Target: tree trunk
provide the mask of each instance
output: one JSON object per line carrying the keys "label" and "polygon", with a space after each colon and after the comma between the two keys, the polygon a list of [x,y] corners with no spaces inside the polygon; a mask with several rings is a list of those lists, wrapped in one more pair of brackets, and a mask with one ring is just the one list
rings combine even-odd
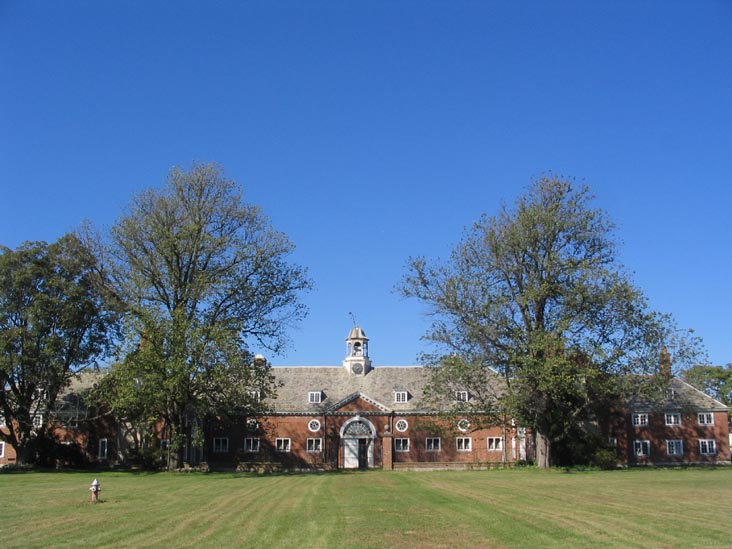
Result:
{"label": "tree trunk", "polygon": [[168,470],[182,469],[183,463],[185,437],[185,418],[181,415],[177,415],[174,423],[170,428],[168,442]]}
{"label": "tree trunk", "polygon": [[549,438],[545,433],[541,432],[537,429],[535,435],[536,445],[535,443],[536,451],[536,462],[538,467],[543,469],[551,467],[552,463],[551,456],[551,442]]}
{"label": "tree trunk", "polygon": [[14,449],[16,453],[16,459],[15,464],[19,466],[27,465],[28,461],[28,450],[26,445],[21,446],[16,446]]}
{"label": "tree trunk", "polygon": [[31,429],[24,429],[23,431],[17,430],[11,433],[12,438],[10,442],[14,449],[16,454],[16,465],[22,465],[31,464],[35,462],[33,451],[33,447],[31,433]]}

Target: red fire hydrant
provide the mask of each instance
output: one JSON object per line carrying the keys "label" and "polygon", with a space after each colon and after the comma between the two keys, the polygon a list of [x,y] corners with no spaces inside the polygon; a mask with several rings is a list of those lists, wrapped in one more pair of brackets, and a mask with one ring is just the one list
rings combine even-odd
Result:
{"label": "red fire hydrant", "polygon": [[101,488],[99,483],[97,479],[94,479],[89,489],[91,493],[91,497],[90,502],[94,503],[98,501],[99,492],[101,491]]}

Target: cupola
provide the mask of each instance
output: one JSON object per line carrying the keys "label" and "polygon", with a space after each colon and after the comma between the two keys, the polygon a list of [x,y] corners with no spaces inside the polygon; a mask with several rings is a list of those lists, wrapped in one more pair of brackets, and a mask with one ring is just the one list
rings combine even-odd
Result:
{"label": "cupola", "polygon": [[346,352],[346,356],[343,362],[344,368],[353,375],[365,375],[371,368],[371,361],[369,357],[368,344],[369,340],[361,327],[356,324],[351,330],[346,339],[347,347]]}

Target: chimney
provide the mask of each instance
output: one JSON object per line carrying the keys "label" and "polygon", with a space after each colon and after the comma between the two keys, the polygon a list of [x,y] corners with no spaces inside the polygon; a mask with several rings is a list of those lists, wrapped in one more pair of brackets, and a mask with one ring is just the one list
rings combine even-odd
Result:
{"label": "chimney", "polygon": [[672,376],[671,363],[671,357],[666,348],[665,347],[660,351],[659,362],[659,371],[661,375],[665,381],[669,381]]}

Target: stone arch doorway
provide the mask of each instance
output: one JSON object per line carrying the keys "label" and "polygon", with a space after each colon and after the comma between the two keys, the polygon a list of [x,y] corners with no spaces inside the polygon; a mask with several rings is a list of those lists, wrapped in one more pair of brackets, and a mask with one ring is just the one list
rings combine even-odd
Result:
{"label": "stone arch doorway", "polygon": [[343,468],[347,469],[368,468],[374,467],[374,441],[376,437],[376,431],[374,426],[369,420],[356,416],[343,424],[340,434],[341,444],[343,451]]}

